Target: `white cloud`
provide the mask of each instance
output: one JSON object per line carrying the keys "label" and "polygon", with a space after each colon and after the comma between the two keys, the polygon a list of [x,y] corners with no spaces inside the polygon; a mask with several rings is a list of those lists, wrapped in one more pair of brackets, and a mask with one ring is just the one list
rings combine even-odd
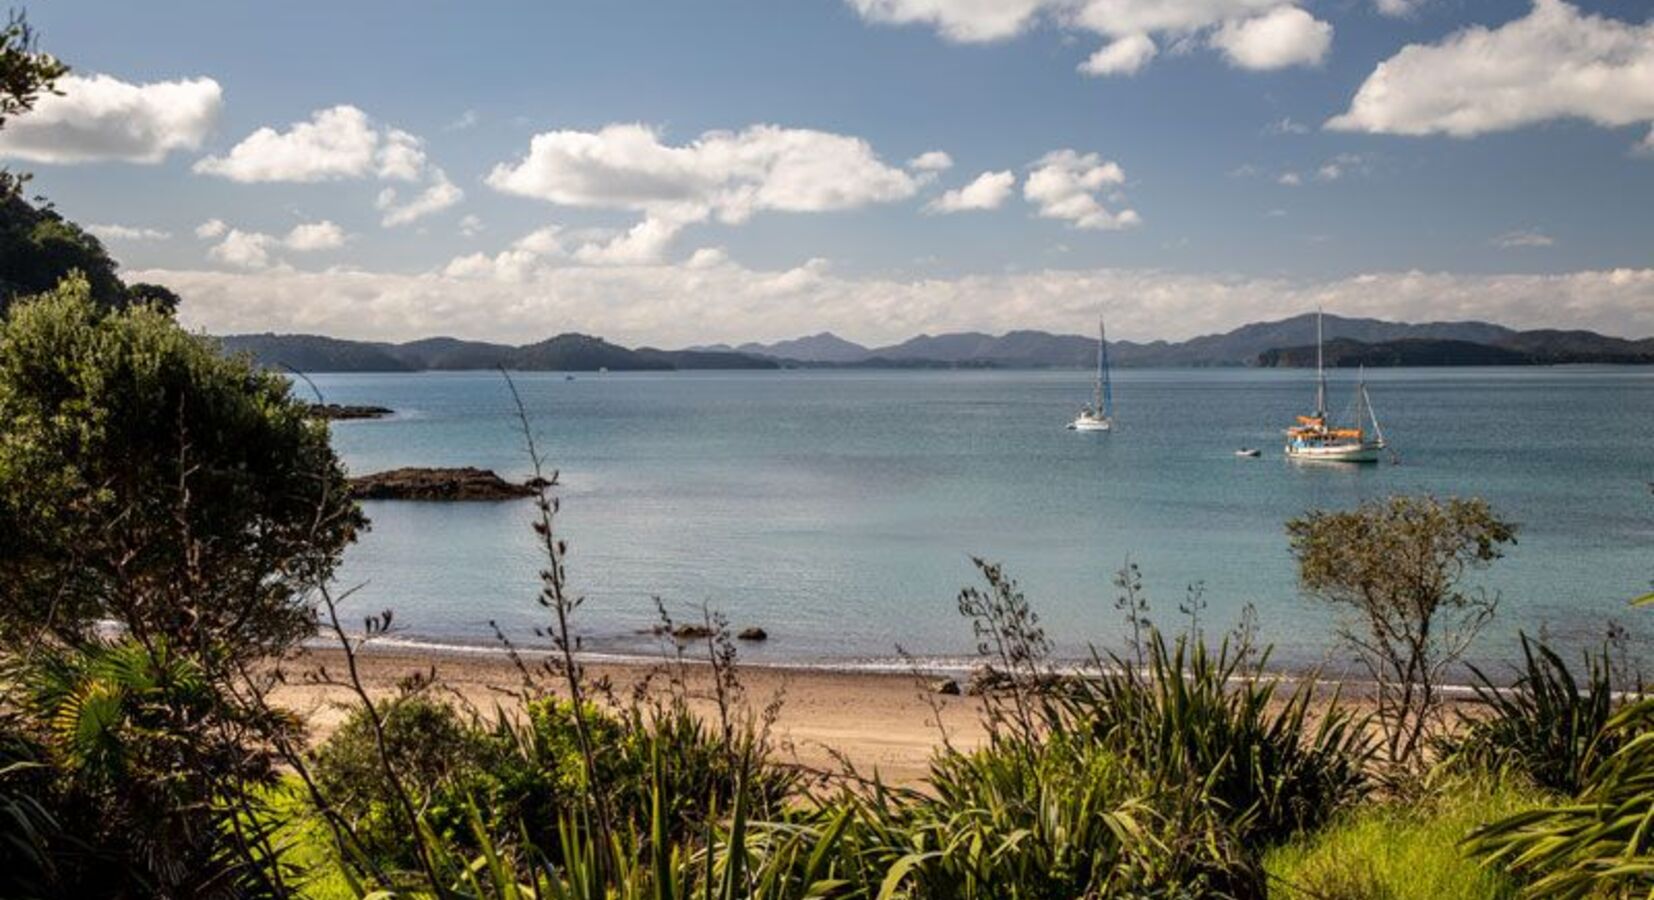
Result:
{"label": "white cloud", "polygon": [[474,214],[467,214],[460,219],[459,228],[461,235],[468,238],[474,237],[481,233],[486,228],[480,218]]}
{"label": "white cloud", "polygon": [[112,224],[91,224],[86,226],[86,230],[102,240],[137,241],[153,241],[166,240],[172,237],[171,232],[147,227]]}
{"label": "white cloud", "polygon": [[1130,339],[1181,339],[1323,307],[1333,313],[1418,321],[1482,319],[1520,328],[1578,327],[1631,336],[1654,335],[1654,268],[1624,269],[1549,275],[1461,275],[1403,271],[1314,280],[1119,269],[1047,270],[994,276],[886,278],[846,278],[819,261],[779,271],[757,271],[726,261],[711,266],[547,267],[528,270],[516,281],[482,272],[465,279],[442,273],[414,274],[343,270],[306,272],[278,267],[251,273],[160,270],[130,272],[131,280],[164,283],[189,299],[180,313],[187,326],[222,333],[274,330],[317,332],[349,337],[397,340],[444,334],[521,343],[562,330],[588,331],[630,345],[680,346],[724,340],[772,340],[827,329],[869,343],[900,340],[922,332],[1038,328],[1067,333],[1083,332],[1100,302],[1108,304],[1111,334]]}
{"label": "white cloud", "polygon": [[386,227],[393,227],[407,224],[450,207],[462,200],[464,195],[462,190],[451,183],[441,169],[433,169],[429,186],[407,202],[399,205],[397,189],[387,186],[380,193],[376,201],[376,207],[384,213],[381,224]]}
{"label": "white cloud", "polygon": [[267,126],[259,128],[221,157],[211,156],[195,162],[194,171],[245,183],[274,182],[310,183],[371,178],[399,182],[423,182],[424,186],[410,199],[398,204],[399,191],[391,186],[382,190],[375,201],[385,227],[404,225],[457,204],[464,197],[463,191],[449,181],[443,170],[429,163],[421,138],[402,130],[377,124],[362,110],[348,104],[315,111],[309,121],[293,123],[283,132]]}
{"label": "white cloud", "polygon": [[1532,248],[1549,247],[1555,244],[1555,240],[1537,229],[1526,229],[1504,233],[1493,238],[1491,242],[1496,246],[1503,249]]}
{"label": "white cloud", "polygon": [[953,213],[966,211],[998,209],[1014,191],[1016,176],[1012,171],[984,172],[963,188],[949,190],[925,206],[926,211],[937,213]]}
{"label": "white cloud", "polygon": [[1374,6],[1380,14],[1395,18],[1404,18],[1412,16],[1427,0],[1374,0]]}
{"label": "white cloud", "polygon": [[1099,49],[1078,66],[1079,71],[1086,74],[1099,76],[1135,74],[1151,61],[1157,53],[1157,48],[1152,38],[1142,33],[1120,37]]}
{"label": "white cloud", "polygon": [[333,249],[343,246],[347,239],[347,235],[341,227],[329,220],[324,220],[319,222],[302,224],[294,227],[282,241],[283,245],[291,250],[303,252]]}
{"label": "white cloud", "polygon": [[208,229],[208,225],[226,226],[219,220],[214,219],[198,228],[197,235],[204,237],[215,237],[222,233],[223,239],[207,251],[208,258],[242,269],[265,269],[273,264],[272,252],[282,249],[303,253],[335,249],[344,245],[349,236],[336,224],[328,220],[297,225],[282,237],[260,232],[250,232],[228,227],[227,232]]}
{"label": "white cloud", "polygon": [[641,265],[657,263],[664,259],[665,253],[682,227],[679,222],[648,216],[625,232],[605,242],[589,242],[577,248],[573,255],[582,262],[594,265]]}
{"label": "white cloud", "polygon": [[270,265],[270,250],[276,239],[266,234],[230,229],[221,242],[208,250],[208,258],[233,266],[249,269],[261,269]]}
{"label": "white cloud", "polygon": [[1331,25],[1316,19],[1304,10],[1294,7],[1280,7],[1264,15],[1247,20],[1226,22],[1213,33],[1211,41],[1235,66],[1255,70],[1272,70],[1298,65],[1316,65],[1323,60],[1331,44],[1333,29]]}
{"label": "white cloud", "polygon": [[947,39],[959,42],[982,42],[999,40],[1016,35],[1029,26],[1042,9],[1051,5],[1047,0],[847,0],[865,20],[889,24],[925,24],[933,26]]}
{"label": "white cloud", "polygon": [[919,172],[938,173],[950,169],[954,163],[950,155],[944,151],[932,150],[911,159],[906,163],[908,168]]}
{"label": "white cloud", "polygon": [[222,109],[222,89],[210,77],[134,85],[107,75],[65,76],[57,82],[58,94],[42,96],[32,112],[9,118],[0,134],[0,156],[51,164],[70,164],[114,161],[149,164],[160,163],[171,151],[198,149]]}
{"label": "white cloud", "polygon": [[378,128],[361,109],[346,104],[314,112],[309,121],[293,123],[284,133],[267,126],[258,129],[238,143],[224,157],[210,156],[195,162],[194,171],[245,183],[266,182],[316,182],[373,177],[413,180],[425,159],[417,139],[403,131]]}
{"label": "white cloud", "polygon": [[685,263],[685,267],[690,270],[707,269],[725,265],[729,263],[729,259],[726,249],[719,247],[704,247],[696,250]]}
{"label": "white cloud", "polygon": [[636,210],[678,222],[699,221],[714,215],[724,222],[739,223],[761,210],[808,212],[848,209],[909,198],[917,189],[914,178],[905,171],[884,164],[863,139],[820,131],[757,124],[739,132],[711,131],[684,145],[664,145],[655,129],[639,124],[612,124],[595,132],[559,131],[536,134],[526,155],[514,164],[498,164],[485,180],[497,190],[568,206]]}
{"label": "white cloud", "polygon": [[1097,194],[1105,188],[1121,185],[1125,181],[1123,170],[1116,162],[1102,160],[1096,152],[1082,155],[1071,149],[1063,149],[1048,154],[1036,163],[1025,181],[1023,191],[1025,199],[1037,206],[1041,217],[1067,220],[1075,229],[1118,230],[1141,224],[1140,216],[1132,208],[1113,213],[1103,205]]}
{"label": "white cloud", "polygon": [[988,42],[1012,38],[1042,21],[1066,32],[1099,35],[1111,41],[1080,65],[1080,71],[1095,75],[1131,74],[1147,64],[1156,53],[1155,38],[1177,51],[1199,45],[1202,35],[1227,35],[1222,43],[1214,42],[1234,64],[1247,68],[1270,68],[1319,62],[1331,37],[1331,26],[1315,19],[1299,8],[1297,0],[846,0],[865,20],[881,24],[930,26],[948,40],[965,43]]}
{"label": "white cloud", "polygon": [[1560,0],[1536,0],[1529,14],[1493,30],[1479,25],[1455,32],[1435,44],[1411,44],[1377,66],[1358,90],[1346,112],[1326,122],[1330,129],[1409,135],[1444,134],[1463,138],[1557,119],[1576,118],[1611,127],[1654,122],[1654,21],[1639,25],[1585,13]]}
{"label": "white cloud", "polygon": [[222,219],[214,218],[201,223],[194,230],[195,236],[200,239],[212,239],[220,237],[229,230],[229,226]]}
{"label": "white cloud", "polygon": [[1298,173],[1289,171],[1278,176],[1276,180],[1281,185],[1294,187],[1302,185],[1302,178]]}
{"label": "white cloud", "polygon": [[1650,130],[1641,142],[1633,148],[1633,153],[1637,155],[1649,156],[1654,154],[1654,126],[1651,126]]}

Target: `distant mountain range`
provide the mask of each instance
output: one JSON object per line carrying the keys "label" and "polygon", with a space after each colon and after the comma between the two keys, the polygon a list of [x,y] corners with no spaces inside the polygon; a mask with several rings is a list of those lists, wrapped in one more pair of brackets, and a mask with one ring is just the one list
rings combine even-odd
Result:
{"label": "distant mountain range", "polygon": [[[533,344],[513,346],[440,337],[398,344],[350,341],[311,335],[233,335],[220,339],[227,351],[250,354],[262,364],[306,371],[405,371],[504,368],[528,371],[770,369],[786,367],[1081,368],[1095,364],[1095,338],[1026,330],[997,336],[974,332],[916,336],[897,344],[869,348],[826,332],[772,344],[710,345],[679,350],[629,349],[588,335],[564,334]],[[1580,363],[1654,363],[1654,339],[1630,340],[1584,331],[1520,331],[1479,321],[1411,324],[1327,315],[1323,321],[1329,365],[1510,365]],[[1294,366],[1314,364],[1315,315],[1308,314],[1177,342],[1110,341],[1111,362],[1120,367]]]}

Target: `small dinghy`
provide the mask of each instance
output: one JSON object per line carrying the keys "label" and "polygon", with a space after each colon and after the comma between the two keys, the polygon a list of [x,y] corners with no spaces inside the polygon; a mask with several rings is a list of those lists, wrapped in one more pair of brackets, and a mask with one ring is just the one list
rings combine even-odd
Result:
{"label": "small dinghy", "polygon": [[1261,456],[1261,450],[1256,448],[1243,448],[1235,450],[1235,456],[1245,458],[1256,458]]}

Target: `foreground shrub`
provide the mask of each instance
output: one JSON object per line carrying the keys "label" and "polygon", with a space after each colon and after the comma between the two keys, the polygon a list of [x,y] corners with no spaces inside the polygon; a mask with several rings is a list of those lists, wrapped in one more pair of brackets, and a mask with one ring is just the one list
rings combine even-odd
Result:
{"label": "foreground shrub", "polygon": [[1524,896],[1567,898],[1597,896],[1646,895],[1654,890],[1654,759],[1654,699],[1640,699],[1613,715],[1604,730],[1604,740],[1617,743],[1617,750],[1586,770],[1577,797],[1537,809],[1501,818],[1477,830],[1467,843],[1470,850],[1483,858],[1489,866],[1507,869],[1530,880]]}
{"label": "foreground shrub", "polygon": [[1448,758],[1459,766],[1489,772],[1511,769],[1550,791],[1571,795],[1580,789],[1592,765],[1614,753],[1626,734],[1620,730],[1605,730],[1616,704],[1611,662],[1606,647],[1598,654],[1586,653],[1582,686],[1560,656],[1543,644],[1533,643],[1525,634],[1520,636],[1524,664],[1513,684],[1501,688],[1474,666],[1477,712],[1462,717],[1460,732],[1445,742]]}
{"label": "foreground shrub", "polygon": [[28,659],[9,659],[6,668],[17,709],[13,723],[44,768],[35,770],[30,805],[50,822],[35,845],[45,856],[40,867],[52,894],[68,896],[200,896],[267,892],[279,877],[266,833],[251,824],[256,815],[254,792],[274,782],[272,760],[249,735],[283,727],[281,722],[258,722],[223,694],[198,663],[160,642],[148,646],[126,640],[76,649],[42,648]]}
{"label": "foreground shrub", "polygon": [[1205,783],[1204,801],[1212,806],[1246,842],[1276,842],[1299,830],[1316,827],[1361,792],[1374,745],[1364,730],[1366,721],[1339,706],[1335,695],[1312,716],[1314,678],[1305,678],[1282,699],[1280,679],[1247,672],[1248,654],[1224,639],[1214,653],[1204,642],[1181,636],[1171,643],[1151,628],[1142,670],[1116,657],[1103,677],[1076,680],[1064,704],[1068,719],[1091,734],[1100,746],[1128,761],[1154,785],[1169,786],[1195,782]]}
{"label": "foreground shrub", "polygon": [[87,280],[73,275],[48,294],[17,301],[0,320],[0,522],[0,638],[26,645],[44,634],[71,644],[88,639],[100,620],[114,620],[140,639],[163,638],[176,647],[243,661],[281,650],[314,633],[314,619],[303,593],[330,575],[342,551],[365,522],[346,493],[344,472],[330,445],[325,424],[311,421],[280,375],[255,371],[245,360],[227,359],[209,341],[185,331],[164,312],[145,305],[111,312],[95,304]]}
{"label": "foreground shrub", "polygon": [[1519,883],[1494,867],[1485,867],[1463,850],[1461,840],[1482,823],[1536,806],[1544,800],[1544,794],[1522,784],[1520,780],[1452,779],[1405,803],[1372,805],[1348,810],[1319,831],[1304,834],[1264,854],[1271,896],[1295,900],[1487,900],[1514,897]]}
{"label": "foreground shrub", "polygon": [[1351,614],[1339,633],[1363,665],[1373,686],[1377,721],[1383,733],[1382,747],[1389,762],[1401,769],[1417,769],[1427,744],[1443,727],[1441,681],[1494,613],[1498,596],[1466,585],[1463,580],[1474,570],[1486,568],[1502,556],[1504,546],[1515,542],[1515,525],[1499,517],[1483,499],[1397,496],[1366,502],[1352,511],[1312,511],[1286,525],[1304,591]]}

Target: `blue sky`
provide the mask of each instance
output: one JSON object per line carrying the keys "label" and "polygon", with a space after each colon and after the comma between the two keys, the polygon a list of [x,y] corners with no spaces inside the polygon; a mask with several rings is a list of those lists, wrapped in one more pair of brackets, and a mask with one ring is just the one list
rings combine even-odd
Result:
{"label": "blue sky", "polygon": [[[1319,304],[1340,312],[1412,319],[1482,317],[1522,326],[1580,326],[1640,337],[1654,332],[1654,30],[1646,3],[1536,4],[1458,0],[1174,0],[790,0],[783,2],[118,4],[60,0],[28,9],[44,44],[86,78],[0,135],[0,152],[74,220],[95,224],[131,275],[172,284],[185,295],[184,320],[211,331],[279,330],[400,339],[435,333],[526,340],[571,328],[655,344],[779,338],[828,328],[870,342],[926,331],[1038,327],[1075,332],[1101,306],[1126,337],[1185,337]],[[1095,52],[1119,44],[1113,72],[1080,71]],[[932,150],[947,154],[947,168],[911,163]],[[989,174],[972,194],[942,199]]]}

